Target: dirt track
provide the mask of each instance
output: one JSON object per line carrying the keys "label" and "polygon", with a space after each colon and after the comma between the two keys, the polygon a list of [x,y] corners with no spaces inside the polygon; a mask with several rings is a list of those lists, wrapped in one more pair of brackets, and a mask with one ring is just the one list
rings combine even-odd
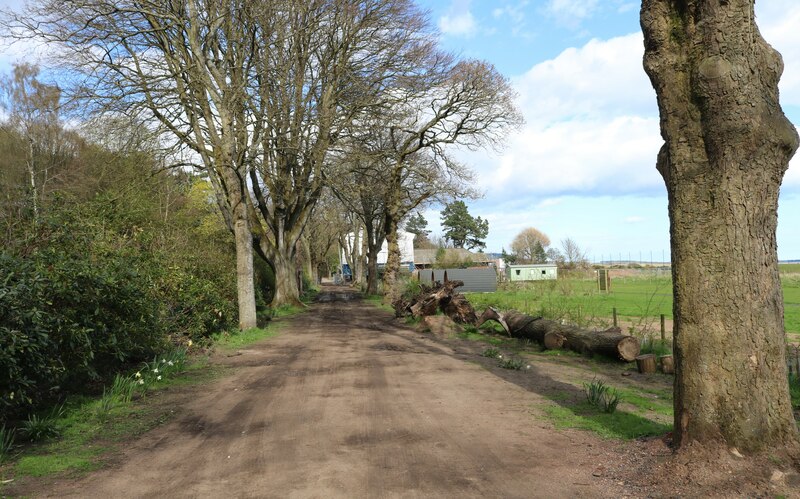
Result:
{"label": "dirt track", "polygon": [[[389,314],[359,301],[343,301],[340,293],[337,300],[316,304],[308,312],[288,320],[280,335],[223,360],[236,367],[235,374],[208,386],[199,387],[174,420],[142,436],[126,448],[118,464],[73,483],[62,483],[44,494],[57,496],[104,497],[618,497],[624,494],[613,482],[592,476],[598,465],[610,457],[612,445],[581,431],[555,431],[535,413],[544,398],[500,376],[510,375],[481,367],[476,347],[459,340],[437,339],[398,325]],[[534,372],[515,372],[513,376],[535,376]]]}

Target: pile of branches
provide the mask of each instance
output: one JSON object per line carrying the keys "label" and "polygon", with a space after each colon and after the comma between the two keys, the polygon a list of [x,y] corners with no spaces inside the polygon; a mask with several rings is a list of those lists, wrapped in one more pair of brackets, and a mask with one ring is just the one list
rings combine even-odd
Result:
{"label": "pile of branches", "polygon": [[437,281],[432,285],[421,284],[421,292],[413,297],[401,297],[393,302],[396,317],[409,317],[420,318],[433,315],[440,311],[449,317],[455,322],[461,324],[476,324],[477,316],[473,308],[464,295],[455,291],[455,289],[464,285],[462,280],[450,280],[443,283]]}

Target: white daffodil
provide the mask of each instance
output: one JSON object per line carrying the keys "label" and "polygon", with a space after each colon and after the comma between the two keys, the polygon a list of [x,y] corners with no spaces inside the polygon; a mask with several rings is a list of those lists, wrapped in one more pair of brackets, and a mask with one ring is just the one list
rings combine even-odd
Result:
{"label": "white daffodil", "polygon": [[188,340],[187,346],[190,347],[194,344],[193,343],[192,340]]}
{"label": "white daffodil", "polygon": [[156,378],[159,382],[162,378],[162,376],[160,375]]}
{"label": "white daffodil", "polygon": [[168,366],[172,366],[175,364],[171,361],[168,361],[167,364]]}
{"label": "white daffodil", "polygon": [[154,368],[153,371],[153,373],[157,373],[159,372],[157,368]]}
{"label": "white daffodil", "polygon": [[143,385],[144,384],[144,380],[143,379],[139,379],[138,383],[139,385]]}
{"label": "white daffodil", "polygon": [[141,372],[138,372],[138,370],[135,374],[135,378],[139,379],[140,378],[142,377]]}

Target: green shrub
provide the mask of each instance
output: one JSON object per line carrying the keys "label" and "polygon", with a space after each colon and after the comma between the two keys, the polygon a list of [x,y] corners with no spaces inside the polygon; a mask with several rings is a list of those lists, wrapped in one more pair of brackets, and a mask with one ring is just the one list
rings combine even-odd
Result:
{"label": "green shrub", "polygon": [[162,328],[171,334],[185,336],[197,341],[235,326],[237,320],[236,297],[227,295],[224,290],[232,290],[234,286],[227,286],[215,279],[189,272],[184,269],[172,267],[165,270],[158,277],[156,282],[158,299],[161,305]]}
{"label": "green shrub", "polygon": [[103,377],[125,363],[143,358],[163,348],[166,339],[162,325],[158,320],[158,304],[152,297],[148,279],[139,272],[140,261],[122,256],[95,261],[53,251],[42,251],[26,259],[0,254],[0,267],[3,273],[0,277],[0,364],[6,367],[0,371],[0,406],[12,411],[33,406],[50,397],[64,385],[78,385]]}

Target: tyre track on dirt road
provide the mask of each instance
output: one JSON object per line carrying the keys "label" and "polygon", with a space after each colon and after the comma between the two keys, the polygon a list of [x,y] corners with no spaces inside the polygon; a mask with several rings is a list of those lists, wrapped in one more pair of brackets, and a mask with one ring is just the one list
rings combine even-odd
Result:
{"label": "tyre track on dirt road", "polygon": [[151,431],[127,446],[119,463],[75,482],[61,483],[41,495],[88,497],[602,497],[618,497],[622,492],[592,478],[591,448],[611,446],[587,434],[573,431],[557,432],[531,414],[543,398],[497,377],[459,353],[451,343],[424,335],[395,323],[389,314],[355,300],[318,303],[306,312],[287,320],[279,336],[255,345],[222,362],[237,367],[234,374],[208,386],[196,388],[196,395],[173,421]]}

